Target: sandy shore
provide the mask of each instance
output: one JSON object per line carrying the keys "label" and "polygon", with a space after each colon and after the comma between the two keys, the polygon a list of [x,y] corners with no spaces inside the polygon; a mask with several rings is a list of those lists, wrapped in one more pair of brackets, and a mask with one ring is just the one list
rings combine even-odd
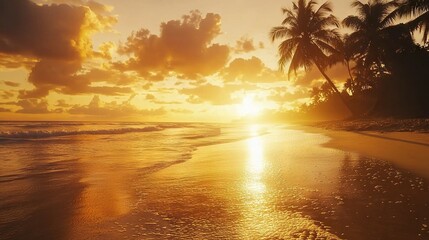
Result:
{"label": "sandy shore", "polygon": [[415,132],[396,132],[392,131],[388,132],[372,131],[348,131],[330,130],[314,127],[307,127],[302,130],[317,133],[324,134],[332,139],[322,146],[349,151],[357,152],[362,155],[373,157],[379,159],[386,160],[401,168],[408,170],[428,179],[429,179],[429,133]]}

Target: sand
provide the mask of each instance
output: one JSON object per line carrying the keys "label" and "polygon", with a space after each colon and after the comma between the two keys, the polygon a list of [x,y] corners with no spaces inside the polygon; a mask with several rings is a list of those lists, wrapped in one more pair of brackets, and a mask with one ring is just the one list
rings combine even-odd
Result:
{"label": "sand", "polygon": [[397,166],[408,170],[428,179],[429,179],[429,133],[413,132],[390,132],[368,131],[340,131],[309,127],[303,129],[310,132],[324,134],[332,139],[322,146],[356,152],[362,155],[374,157],[378,159],[386,160],[391,162]]}

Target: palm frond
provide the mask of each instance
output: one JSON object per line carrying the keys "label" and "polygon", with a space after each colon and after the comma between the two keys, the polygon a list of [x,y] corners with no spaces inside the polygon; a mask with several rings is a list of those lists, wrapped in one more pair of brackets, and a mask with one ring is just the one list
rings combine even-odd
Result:
{"label": "palm frond", "polygon": [[291,36],[291,30],[288,28],[284,26],[276,26],[278,27],[273,27],[270,33],[271,39],[273,42],[277,39],[280,39]]}
{"label": "palm frond", "polygon": [[429,25],[429,11],[421,15],[407,23],[408,26],[411,32],[416,31],[416,30],[423,31],[422,41],[425,43],[426,43],[428,39]]}
{"label": "palm frond", "polygon": [[355,30],[362,29],[364,24],[361,18],[357,16],[348,16],[342,21],[342,25],[346,27],[351,28]]}
{"label": "palm frond", "polygon": [[316,10],[315,15],[322,16],[324,16],[332,12],[332,4],[328,1],[324,3]]}
{"label": "palm frond", "polygon": [[278,50],[278,51],[282,58],[289,59],[291,58],[294,52],[294,51],[299,43],[300,38],[291,38],[285,40],[279,45]]}

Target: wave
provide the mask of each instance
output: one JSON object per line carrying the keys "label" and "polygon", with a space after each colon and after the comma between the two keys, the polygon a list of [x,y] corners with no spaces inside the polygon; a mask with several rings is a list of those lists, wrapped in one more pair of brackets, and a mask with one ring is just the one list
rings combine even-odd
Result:
{"label": "wave", "polygon": [[207,130],[210,130],[205,133],[193,134],[186,136],[182,137],[185,139],[200,139],[204,138],[215,137],[221,135],[221,129],[219,128],[214,128],[210,129]]}
{"label": "wave", "polygon": [[0,139],[35,139],[44,138],[65,136],[80,135],[100,135],[121,134],[130,133],[147,132],[160,131],[164,129],[164,128],[157,126],[146,126],[148,127],[136,128],[128,128],[106,129],[84,130],[45,130],[23,131],[8,131],[0,132]]}

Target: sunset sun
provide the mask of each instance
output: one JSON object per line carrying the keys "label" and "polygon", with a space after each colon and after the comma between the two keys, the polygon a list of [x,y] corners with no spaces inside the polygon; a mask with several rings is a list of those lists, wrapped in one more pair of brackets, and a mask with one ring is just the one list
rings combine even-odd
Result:
{"label": "sunset sun", "polygon": [[239,116],[244,117],[254,117],[260,115],[261,111],[261,107],[259,103],[255,101],[254,96],[252,95],[245,95],[242,100],[241,104],[239,104],[237,108],[238,114]]}

